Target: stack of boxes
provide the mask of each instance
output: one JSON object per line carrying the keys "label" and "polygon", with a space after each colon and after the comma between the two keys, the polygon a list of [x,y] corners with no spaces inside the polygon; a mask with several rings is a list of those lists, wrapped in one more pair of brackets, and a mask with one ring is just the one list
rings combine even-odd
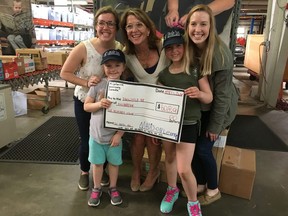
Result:
{"label": "stack of boxes", "polygon": [[7,80],[12,79],[20,77],[18,76],[25,73],[24,59],[23,58],[19,58],[16,56],[0,56],[1,63],[0,76],[0,80]]}
{"label": "stack of boxes", "polygon": [[38,70],[42,70],[47,69],[48,65],[47,64],[47,60],[46,53],[43,51],[39,49],[16,49],[16,54],[17,56],[24,57],[26,62],[24,63],[30,65],[31,63],[31,59],[33,59],[35,64],[35,69]]}
{"label": "stack of boxes", "polygon": [[[44,70],[48,68],[48,64],[57,65],[63,65],[68,55],[67,52],[45,52],[39,49],[16,49],[16,56],[0,56],[0,80],[5,80],[17,78],[22,75],[26,73],[32,72],[36,70]],[[60,89],[55,87],[54,88],[50,87],[49,89],[42,88],[34,90],[34,91],[27,93],[27,108],[40,110],[44,107],[49,107],[50,109],[54,107],[60,103]]]}
{"label": "stack of boxes", "polygon": [[31,92],[29,92],[25,95],[27,95],[27,108],[29,109],[36,110],[40,110],[44,107],[48,106],[49,108],[50,109],[54,107],[60,103],[61,102],[60,89],[57,87],[49,87],[48,89],[44,88],[38,88]]}
{"label": "stack of boxes", "polygon": [[7,80],[17,78],[21,75],[27,73],[33,72],[36,70],[44,70],[48,68],[48,64],[55,65],[63,65],[68,56],[68,52],[45,52],[39,49],[16,49],[16,56],[3,55],[2,57],[0,54],[1,65],[0,76],[0,80]]}

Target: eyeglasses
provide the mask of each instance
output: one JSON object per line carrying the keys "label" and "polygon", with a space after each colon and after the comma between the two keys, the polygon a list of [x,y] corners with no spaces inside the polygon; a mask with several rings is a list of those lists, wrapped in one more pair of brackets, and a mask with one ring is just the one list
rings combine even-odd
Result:
{"label": "eyeglasses", "polygon": [[145,27],[144,23],[140,22],[139,22],[135,24],[130,24],[126,25],[125,29],[127,30],[125,31],[131,31],[135,28],[134,27],[138,30],[139,30]]}
{"label": "eyeglasses", "polygon": [[111,21],[105,22],[107,21],[100,20],[102,21],[97,21],[97,23],[96,23],[99,27],[104,28],[106,24],[109,28],[111,28],[109,29],[115,28],[116,25],[117,24]]}

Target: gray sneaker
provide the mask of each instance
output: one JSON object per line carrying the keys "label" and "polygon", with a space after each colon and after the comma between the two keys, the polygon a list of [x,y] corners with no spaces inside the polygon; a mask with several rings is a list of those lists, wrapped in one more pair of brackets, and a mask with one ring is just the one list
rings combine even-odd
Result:
{"label": "gray sneaker", "polygon": [[109,177],[105,170],[104,169],[103,173],[100,185],[103,187],[108,186],[110,184],[109,179]]}
{"label": "gray sneaker", "polygon": [[83,191],[88,190],[89,186],[89,174],[81,174],[80,177],[78,184],[79,189]]}
{"label": "gray sneaker", "polygon": [[95,207],[99,205],[100,203],[100,198],[102,194],[102,189],[100,188],[93,188],[89,199],[88,201],[88,205],[91,206]]}
{"label": "gray sneaker", "polygon": [[115,188],[109,188],[108,193],[110,196],[111,200],[111,204],[114,205],[120,205],[122,203],[122,199],[120,194],[118,190],[114,187]]}

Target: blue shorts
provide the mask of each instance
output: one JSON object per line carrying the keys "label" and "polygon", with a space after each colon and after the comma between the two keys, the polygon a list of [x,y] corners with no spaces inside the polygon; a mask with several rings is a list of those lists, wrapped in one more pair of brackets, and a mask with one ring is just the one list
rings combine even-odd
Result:
{"label": "blue shorts", "polygon": [[120,142],[119,146],[111,147],[110,144],[101,144],[97,143],[90,135],[89,142],[89,155],[88,159],[90,163],[100,165],[100,164],[104,164],[106,161],[106,160],[111,164],[117,166],[121,165],[123,163],[122,158],[122,140],[121,143]]}

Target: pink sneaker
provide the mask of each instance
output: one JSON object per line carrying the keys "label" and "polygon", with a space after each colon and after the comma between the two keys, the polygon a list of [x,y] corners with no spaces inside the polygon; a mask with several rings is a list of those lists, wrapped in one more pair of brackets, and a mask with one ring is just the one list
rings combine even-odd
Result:
{"label": "pink sneaker", "polygon": [[109,188],[108,193],[110,196],[111,200],[111,204],[114,205],[120,205],[122,203],[122,199],[120,194],[118,190],[115,188]]}
{"label": "pink sneaker", "polygon": [[187,208],[189,216],[202,216],[202,214],[200,204],[197,200],[196,202],[188,202],[187,204]]}
{"label": "pink sneaker", "polygon": [[160,211],[163,213],[170,213],[172,211],[174,203],[175,203],[179,196],[179,189],[168,186],[167,191],[163,199],[162,200],[160,207]]}
{"label": "pink sneaker", "polygon": [[102,189],[100,188],[93,188],[89,199],[88,201],[88,205],[94,207],[98,206],[100,203],[100,198],[102,194]]}

